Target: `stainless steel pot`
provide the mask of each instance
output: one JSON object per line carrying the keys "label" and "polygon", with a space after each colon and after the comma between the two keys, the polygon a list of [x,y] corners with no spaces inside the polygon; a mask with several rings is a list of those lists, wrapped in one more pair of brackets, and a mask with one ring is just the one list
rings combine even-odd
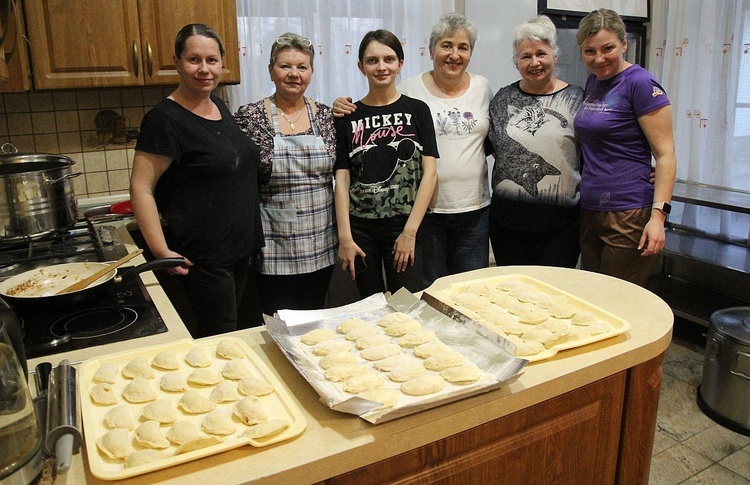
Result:
{"label": "stainless steel pot", "polygon": [[10,153],[6,151],[7,144],[2,146],[0,157],[0,242],[13,242],[37,238],[68,227],[76,222],[76,200],[71,180],[82,173],[72,173],[71,167],[76,162],[63,155]]}
{"label": "stainless steel pot", "polygon": [[698,389],[696,401],[705,414],[720,424],[739,433],[750,435],[750,307],[733,307],[713,312],[707,336],[707,344],[703,370],[702,382]]}

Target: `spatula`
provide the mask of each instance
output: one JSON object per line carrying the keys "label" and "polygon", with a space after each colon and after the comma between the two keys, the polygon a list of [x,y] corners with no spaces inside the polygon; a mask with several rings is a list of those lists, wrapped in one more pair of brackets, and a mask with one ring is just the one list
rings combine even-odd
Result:
{"label": "spatula", "polygon": [[56,295],[64,294],[83,289],[87,287],[92,283],[101,277],[106,274],[144,252],[141,248],[137,250],[132,252],[118,260],[112,263],[91,275],[57,292]]}

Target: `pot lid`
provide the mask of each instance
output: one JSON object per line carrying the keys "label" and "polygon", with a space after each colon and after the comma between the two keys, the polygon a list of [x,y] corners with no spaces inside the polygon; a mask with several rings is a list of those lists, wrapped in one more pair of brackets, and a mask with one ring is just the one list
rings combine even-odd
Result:
{"label": "pot lid", "polygon": [[750,307],[731,307],[714,312],[710,318],[711,324],[716,331],[739,343],[750,344]]}

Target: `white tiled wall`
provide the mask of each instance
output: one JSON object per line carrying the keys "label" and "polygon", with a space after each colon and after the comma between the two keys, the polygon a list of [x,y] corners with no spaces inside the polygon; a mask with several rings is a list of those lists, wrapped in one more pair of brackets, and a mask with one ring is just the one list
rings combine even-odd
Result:
{"label": "white tiled wall", "polygon": [[124,144],[115,144],[110,133],[98,134],[95,122],[96,114],[103,110],[111,110],[129,119],[129,129],[138,129],[144,113],[173,91],[174,87],[154,87],[150,88],[136,88],[25,93],[0,95],[0,145],[10,141],[20,152],[64,154],[76,162],[72,170],[83,174],[74,179],[74,191],[78,198],[123,194],[128,192],[130,168],[132,164],[134,141]]}

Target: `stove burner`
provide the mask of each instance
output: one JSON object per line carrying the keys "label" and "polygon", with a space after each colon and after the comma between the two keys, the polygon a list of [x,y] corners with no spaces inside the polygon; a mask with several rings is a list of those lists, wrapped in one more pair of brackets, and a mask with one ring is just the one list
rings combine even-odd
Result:
{"label": "stove burner", "polygon": [[50,252],[57,255],[67,255],[74,254],[78,251],[78,247],[74,245],[68,243],[60,244],[54,244],[54,243],[50,245]]}
{"label": "stove burner", "polygon": [[100,337],[119,332],[127,328],[137,320],[139,314],[135,309],[128,307],[106,306],[105,307],[91,308],[75,312],[58,319],[51,325],[50,332],[54,337],[65,339],[69,338],[76,340]]}

